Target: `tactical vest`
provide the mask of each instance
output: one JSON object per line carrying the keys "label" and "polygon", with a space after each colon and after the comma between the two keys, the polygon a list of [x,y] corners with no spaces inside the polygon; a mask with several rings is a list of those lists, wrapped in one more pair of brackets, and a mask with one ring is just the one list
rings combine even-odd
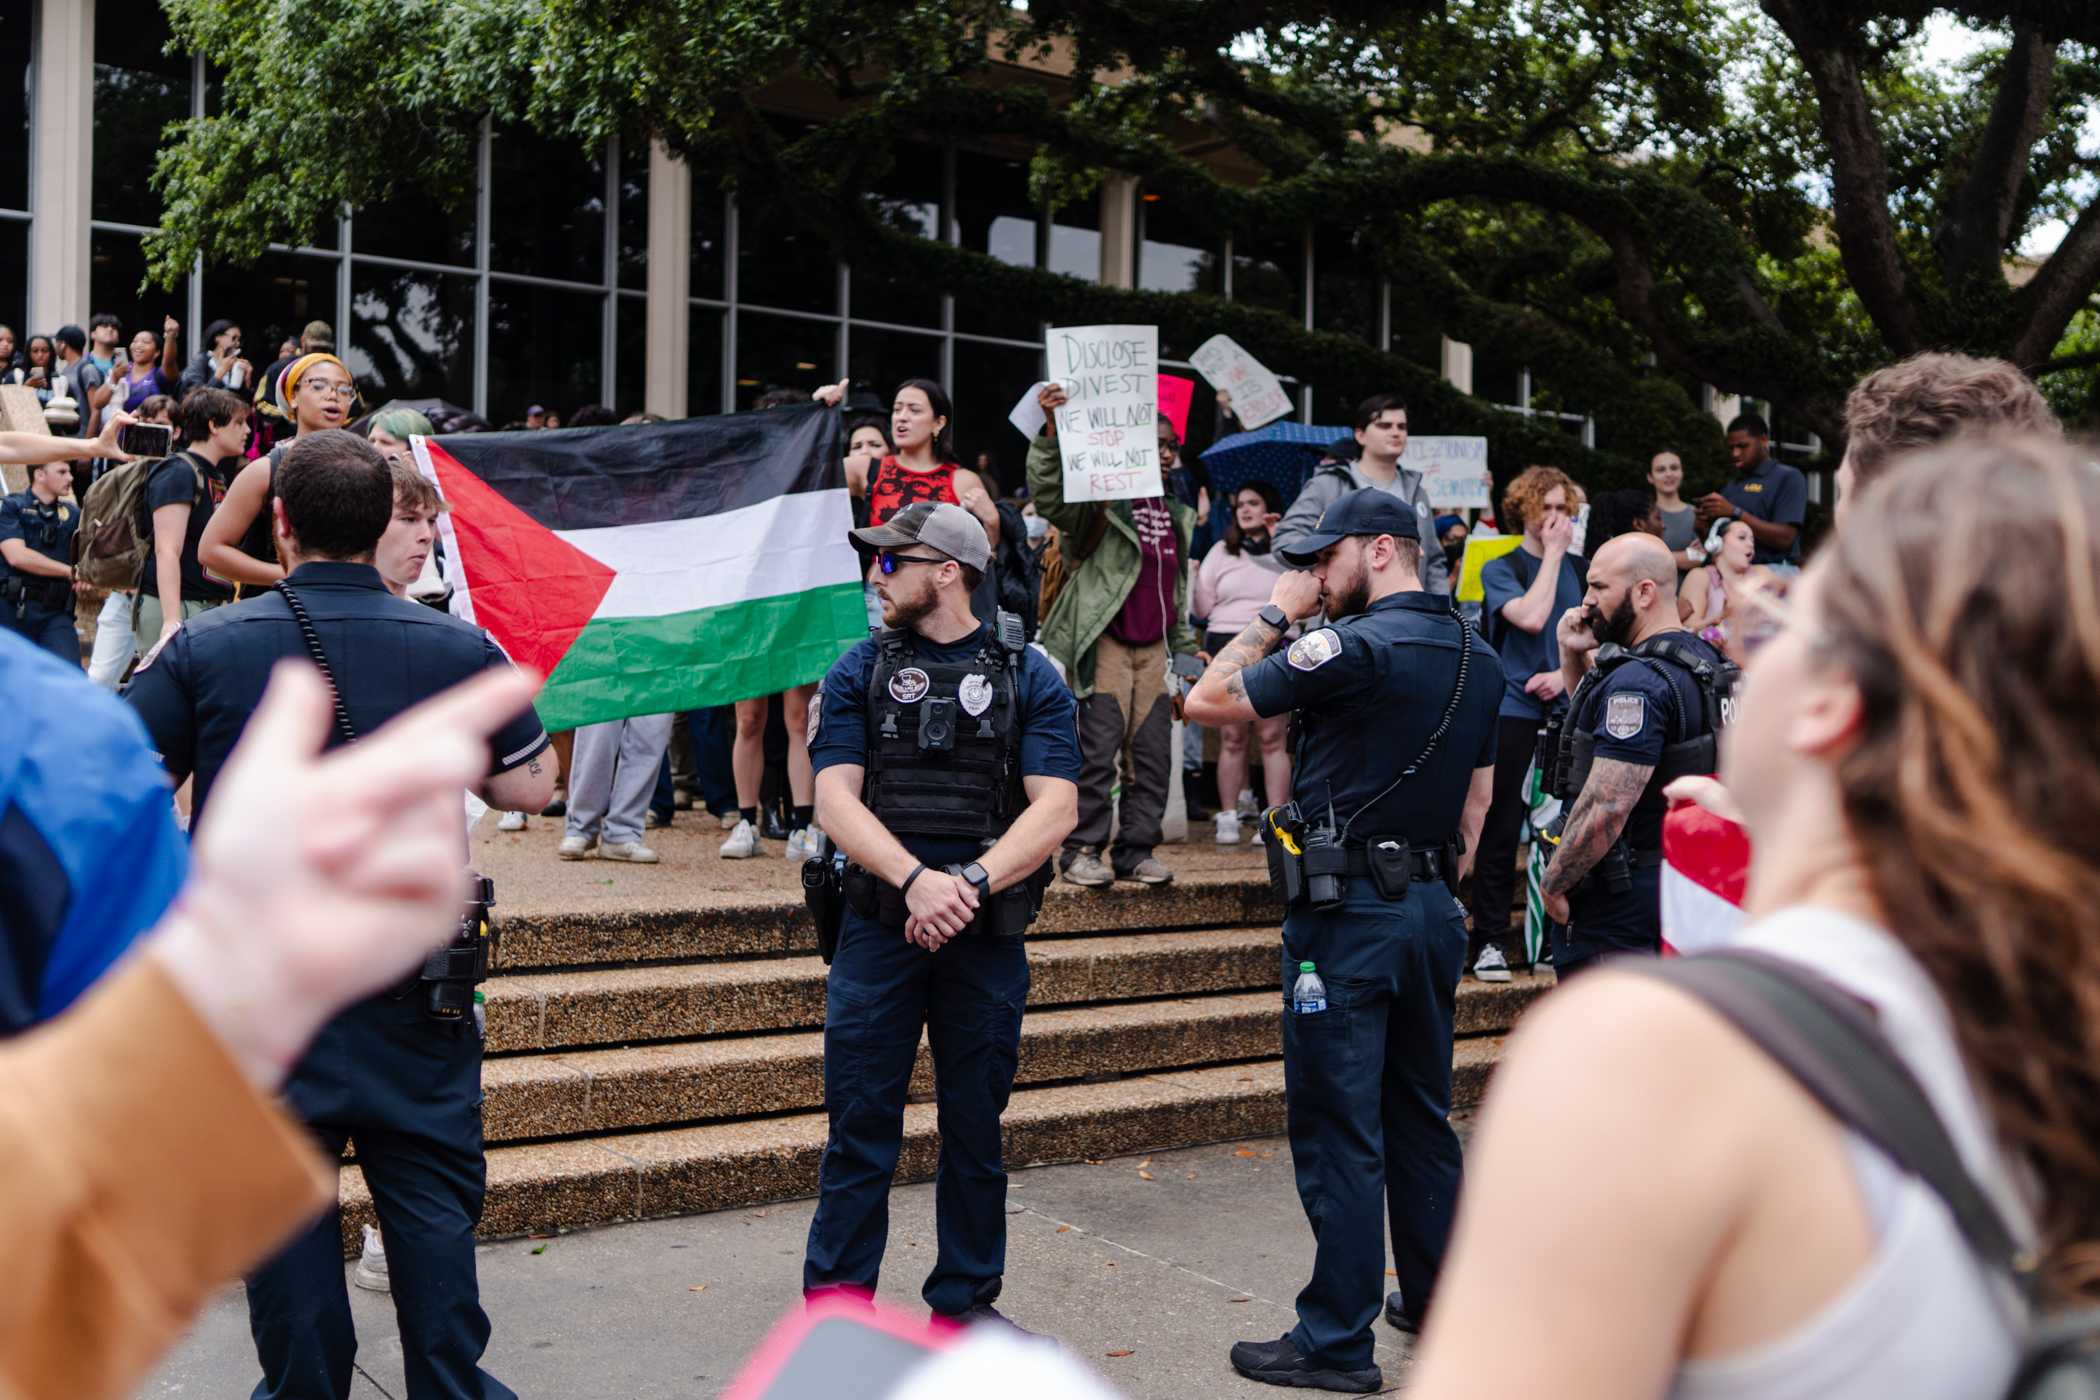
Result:
{"label": "tactical vest", "polygon": [[[1568,748],[1565,790],[1571,803],[1585,785],[1594,760],[1596,707],[1603,703],[1603,679],[1622,664],[1646,664],[1664,679],[1672,699],[1672,711],[1666,718],[1668,740],[1634,811],[1654,811],[1666,805],[1662,789],[1680,777],[1713,775],[1718,769],[1718,732],[1733,720],[1740,668],[1724,657],[1717,664],[1686,641],[1687,634],[1666,632],[1629,648],[1603,647],[1571,706],[1564,741]],[[1636,857],[1659,858],[1659,849],[1634,851]]]}
{"label": "tactical vest", "polygon": [[877,636],[878,656],[868,690],[869,752],[863,801],[893,834],[988,840],[1002,835],[1023,806],[1019,771],[1020,715],[1018,676],[1024,648],[1021,619],[1001,611],[974,655],[964,661],[935,663],[918,658],[918,636],[907,629],[883,629]]}

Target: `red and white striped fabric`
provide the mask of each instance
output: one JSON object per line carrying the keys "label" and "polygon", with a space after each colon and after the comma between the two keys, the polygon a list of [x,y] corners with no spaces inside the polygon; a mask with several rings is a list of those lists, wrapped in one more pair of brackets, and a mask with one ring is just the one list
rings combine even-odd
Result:
{"label": "red and white striped fabric", "polygon": [[1706,950],[1731,942],[1745,921],[1742,906],[1750,854],[1750,839],[1742,826],[1689,803],[1678,803],[1666,815],[1663,832],[1663,862],[1661,878],[1661,930],[1664,956],[1679,955]]}

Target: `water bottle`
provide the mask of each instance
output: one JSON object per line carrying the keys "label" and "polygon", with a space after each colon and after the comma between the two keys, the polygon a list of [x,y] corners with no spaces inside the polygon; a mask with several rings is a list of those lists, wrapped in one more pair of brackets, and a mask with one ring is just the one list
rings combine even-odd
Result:
{"label": "water bottle", "polygon": [[1303,1015],[1322,1013],[1327,1009],[1327,992],[1323,980],[1318,976],[1313,962],[1306,961],[1299,964],[1300,973],[1292,990],[1292,1008],[1296,1014]]}

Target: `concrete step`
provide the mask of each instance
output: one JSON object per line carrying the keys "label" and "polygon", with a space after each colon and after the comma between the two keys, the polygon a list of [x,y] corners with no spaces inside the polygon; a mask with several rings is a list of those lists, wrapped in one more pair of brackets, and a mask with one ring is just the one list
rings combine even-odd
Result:
{"label": "concrete step", "polygon": [[[821,1111],[750,1121],[607,1136],[584,1141],[496,1147],[488,1151],[488,1195],[479,1234],[496,1238],[754,1205],[815,1194],[827,1125]],[[1282,1064],[1272,1062],[1199,1068],[1096,1083],[1017,1089],[1003,1119],[1009,1168],[1100,1158],[1281,1133],[1284,1127]],[[930,1104],[908,1104],[899,1182],[930,1180],[937,1161],[936,1109]],[[1476,1106],[1500,1047],[1499,1037],[1460,1041],[1455,1055],[1454,1110]],[[341,1177],[345,1253],[352,1252],[361,1225],[373,1222],[369,1194],[359,1170],[346,1166]]]}
{"label": "concrete step", "polygon": [[[493,1059],[484,1065],[484,1132],[490,1142],[577,1136],[819,1107],[823,1104],[823,1038],[820,1030]],[[1024,1019],[1017,1082],[1024,1085],[1153,1072],[1280,1055],[1281,999],[1265,990],[1216,996],[1033,1011]],[[1507,1031],[1521,1008],[1548,984],[1522,979],[1501,991],[1466,982],[1459,1000],[1466,1035]],[[932,1094],[931,1052],[922,1039],[912,1080],[914,1099]]]}
{"label": "concrete step", "polygon": [[[814,929],[798,894],[754,891],[708,895],[704,908],[677,907],[601,910],[496,907],[501,934],[500,973],[527,972],[556,968],[814,953]],[[1186,930],[1254,924],[1276,927],[1281,916],[1260,867],[1242,859],[1227,868],[1189,871],[1162,888],[1123,883],[1102,890],[1083,889],[1059,880],[1052,885],[1034,936],[1068,936],[1148,930]]]}

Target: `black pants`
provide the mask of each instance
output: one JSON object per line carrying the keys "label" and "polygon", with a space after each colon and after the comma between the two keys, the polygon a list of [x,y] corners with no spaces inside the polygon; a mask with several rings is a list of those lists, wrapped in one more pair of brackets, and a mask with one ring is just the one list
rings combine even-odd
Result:
{"label": "black pants", "polygon": [[1487,941],[1506,945],[1511,930],[1516,878],[1514,863],[1527,811],[1522,781],[1535,750],[1540,720],[1504,716],[1497,720],[1497,749],[1492,802],[1484,822],[1473,867],[1468,905],[1473,924],[1466,963],[1470,966]]}

